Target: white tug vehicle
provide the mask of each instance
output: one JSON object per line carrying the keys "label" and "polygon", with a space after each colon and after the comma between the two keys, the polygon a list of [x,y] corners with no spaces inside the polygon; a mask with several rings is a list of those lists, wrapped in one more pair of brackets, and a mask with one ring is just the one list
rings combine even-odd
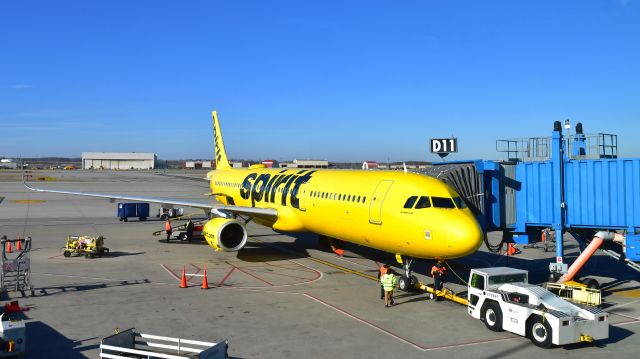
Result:
{"label": "white tug vehicle", "polygon": [[491,331],[505,330],[529,338],[536,345],[543,348],[548,348],[553,345],[563,345],[609,338],[609,314],[597,308],[584,308],[568,302],[540,286],[528,284],[528,271],[505,267],[495,267],[493,268],[472,269],[469,279],[468,292],[468,313],[475,318],[482,320]]}

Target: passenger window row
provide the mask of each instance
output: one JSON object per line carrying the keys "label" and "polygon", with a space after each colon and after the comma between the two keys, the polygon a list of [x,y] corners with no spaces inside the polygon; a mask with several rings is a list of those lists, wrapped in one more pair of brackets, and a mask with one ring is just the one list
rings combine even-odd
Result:
{"label": "passenger window row", "polygon": [[216,181],[215,184],[219,186],[222,186],[235,188],[239,188],[242,186],[238,183],[229,182],[221,181]]}
{"label": "passenger window row", "polygon": [[311,198],[317,198],[333,200],[348,202],[363,203],[363,205],[366,201],[366,196],[346,194],[333,193],[329,192],[319,191],[311,191]]}

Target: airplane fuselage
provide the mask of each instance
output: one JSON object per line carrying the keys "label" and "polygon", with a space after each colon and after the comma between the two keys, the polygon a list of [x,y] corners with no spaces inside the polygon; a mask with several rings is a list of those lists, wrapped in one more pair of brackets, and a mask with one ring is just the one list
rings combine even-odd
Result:
{"label": "airplane fuselage", "polygon": [[280,231],[308,231],[389,252],[417,258],[457,258],[473,253],[482,244],[482,232],[472,213],[452,188],[439,180],[422,175],[392,171],[383,171],[251,168],[247,169],[228,169],[211,171],[208,176],[211,180],[210,187],[217,200],[225,204],[261,208],[272,208],[278,211],[277,219],[270,221],[253,218],[257,222]]}

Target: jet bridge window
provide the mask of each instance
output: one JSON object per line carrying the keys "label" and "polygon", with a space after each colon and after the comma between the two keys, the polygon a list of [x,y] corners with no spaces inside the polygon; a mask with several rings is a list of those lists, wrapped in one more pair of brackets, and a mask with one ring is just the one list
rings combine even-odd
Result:
{"label": "jet bridge window", "polygon": [[432,197],[433,205],[434,207],[439,208],[444,208],[451,209],[456,208],[454,201],[450,198],[440,197]]}

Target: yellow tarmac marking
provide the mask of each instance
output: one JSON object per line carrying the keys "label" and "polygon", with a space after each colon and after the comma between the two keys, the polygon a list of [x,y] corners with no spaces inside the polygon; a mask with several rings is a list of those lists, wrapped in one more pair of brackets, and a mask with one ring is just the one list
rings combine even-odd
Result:
{"label": "yellow tarmac marking", "polygon": [[39,200],[32,199],[28,200],[14,200],[10,201],[13,203],[24,204],[28,204],[43,203],[47,201],[45,200]]}
{"label": "yellow tarmac marking", "polygon": [[305,258],[313,261],[327,266],[332,267],[344,272],[356,275],[372,280],[377,281],[377,277],[366,274],[365,273],[354,270],[329,262],[319,259],[310,256],[310,257]]}
{"label": "yellow tarmac marking", "polygon": [[636,289],[628,290],[621,289],[619,290],[612,291],[612,294],[616,296],[624,297],[629,298],[640,298],[640,289]]}

